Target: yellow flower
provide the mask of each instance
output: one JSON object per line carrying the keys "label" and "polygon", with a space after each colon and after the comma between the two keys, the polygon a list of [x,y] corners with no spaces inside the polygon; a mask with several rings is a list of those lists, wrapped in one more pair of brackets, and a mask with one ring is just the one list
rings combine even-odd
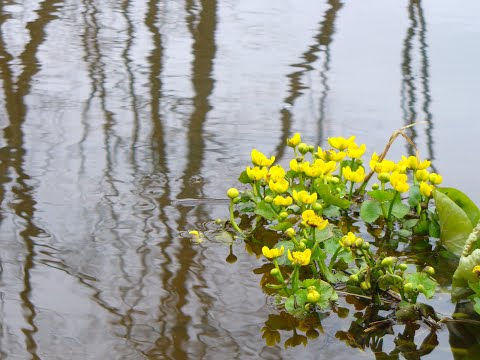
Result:
{"label": "yellow flower", "polygon": [[[421,161],[415,156],[408,156],[410,157],[406,158],[406,162],[409,169],[416,170],[423,170],[429,167],[431,163],[431,162],[427,160]],[[405,157],[403,155],[402,157],[405,161]]]}
{"label": "yellow flower", "polygon": [[269,249],[267,246],[263,246],[262,248],[262,252],[265,257],[269,259],[273,259],[278,257],[282,255],[284,252],[284,246],[280,246],[282,247],[280,249],[276,248]]}
{"label": "yellow flower", "polygon": [[350,167],[351,166],[346,166],[343,170],[343,174],[346,180],[353,182],[359,183],[364,181],[365,177],[365,172],[363,167],[359,167],[356,171],[352,171]]}
{"label": "yellow flower", "polygon": [[299,251],[295,251],[291,252],[289,248],[288,250],[288,258],[293,265],[297,265],[304,266],[308,265],[310,262],[311,254],[311,250],[309,249],[304,250],[303,252]]}
{"label": "yellow flower", "polygon": [[406,173],[408,168],[408,162],[407,158],[403,156],[403,159],[398,162],[395,167],[395,170],[399,172],[400,173]]}
{"label": "yellow flower", "polygon": [[303,204],[310,204],[314,203],[317,199],[317,193],[310,194],[310,193],[304,190],[302,190],[298,192],[295,190],[293,190],[293,196],[294,200]]}
{"label": "yellow flower", "polygon": [[379,156],[374,152],[369,163],[371,169],[377,173],[387,172],[392,172],[395,168],[396,166],[394,162],[390,160],[385,159],[380,162],[378,162]]}
{"label": "yellow flower", "polygon": [[442,183],[443,179],[444,178],[440,175],[436,173],[431,173],[429,176],[429,181],[433,184],[438,185]]}
{"label": "yellow flower", "polygon": [[288,206],[292,204],[293,200],[290,196],[289,196],[285,198],[279,195],[277,195],[273,200],[273,204],[276,206]]}
{"label": "yellow flower", "polygon": [[283,178],[276,182],[270,181],[269,180],[269,185],[270,189],[276,193],[283,193],[287,191],[289,187],[289,182]]}
{"label": "yellow flower", "polygon": [[315,303],[319,301],[321,297],[320,293],[315,289],[309,289],[308,291],[307,298],[307,302],[311,303]]}
{"label": "yellow flower", "polygon": [[402,174],[397,171],[395,171],[391,174],[390,181],[390,182],[393,188],[397,191],[401,193],[408,191],[409,187],[409,185],[407,182],[407,176],[406,174]]}
{"label": "yellow flower", "polygon": [[365,153],[366,149],[366,145],[364,144],[363,144],[359,147],[355,145],[356,146],[352,146],[347,149],[347,155],[351,158],[360,158]]}
{"label": "yellow flower", "polygon": [[472,273],[478,277],[479,279],[480,277],[480,265],[476,265],[472,270]]}
{"label": "yellow flower", "polygon": [[253,149],[251,153],[251,158],[254,165],[261,166],[271,166],[275,160],[275,156],[273,156],[269,159],[262,153],[255,149]]}
{"label": "yellow flower", "polygon": [[333,150],[329,150],[323,151],[321,147],[318,147],[317,154],[318,157],[323,160],[328,162],[329,161],[333,161],[338,162],[342,161],[345,157],[346,153],[342,151],[341,152],[337,152]]}
{"label": "yellow flower", "polygon": [[328,224],[328,220],[324,219],[323,217],[319,216],[312,210],[305,210],[302,214],[302,218],[308,226],[321,230],[325,228]]}
{"label": "yellow flower", "polygon": [[301,140],[301,135],[299,133],[295,133],[293,137],[288,139],[287,140],[287,146],[294,148],[295,147],[299,144],[300,144]]}
{"label": "yellow flower", "polygon": [[309,162],[297,162],[297,160],[296,159],[292,159],[289,164],[290,165],[290,169],[296,172],[300,173],[304,172],[304,168],[309,166]]}
{"label": "yellow flower", "polygon": [[252,180],[257,181],[265,178],[267,174],[267,169],[264,167],[261,168],[256,166],[253,169],[249,167],[246,168],[246,170],[248,177]]}
{"label": "yellow flower", "polygon": [[417,170],[415,174],[416,179],[419,181],[427,181],[429,178],[430,173],[426,170],[424,169],[422,170]]}
{"label": "yellow flower", "polygon": [[283,179],[286,173],[283,167],[279,166],[275,165],[277,166],[272,166],[269,170],[266,177],[267,180],[276,182],[280,180],[281,179]]}
{"label": "yellow flower", "polygon": [[355,136],[351,136],[350,138],[346,139],[342,137],[330,138],[328,138],[328,142],[332,147],[337,149],[341,151],[354,146],[356,145],[354,141],[355,141]]}
{"label": "yellow flower", "polygon": [[355,242],[357,238],[354,233],[350,232],[348,232],[348,234],[344,236],[339,240],[339,244],[343,247],[346,248],[350,247],[355,244]]}
{"label": "yellow flower", "polygon": [[433,191],[435,187],[432,185],[427,184],[426,182],[422,181],[420,184],[420,192],[423,196],[428,197],[430,197],[432,192]]}

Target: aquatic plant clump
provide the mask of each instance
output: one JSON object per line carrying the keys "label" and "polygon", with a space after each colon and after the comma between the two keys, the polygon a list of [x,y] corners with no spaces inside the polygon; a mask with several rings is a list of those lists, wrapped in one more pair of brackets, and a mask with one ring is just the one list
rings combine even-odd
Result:
{"label": "aquatic plant clump", "polygon": [[[435,294],[437,285],[434,267],[416,268],[407,264],[406,259],[386,254],[361,235],[359,228],[369,228],[383,235],[384,242],[391,238],[411,239],[421,237],[435,239],[449,251],[462,257],[453,282],[461,290],[459,298],[470,296],[475,302],[475,308],[480,314],[480,242],[478,238],[480,211],[466,195],[456,189],[439,187],[444,182],[441,175],[431,171],[431,162],[420,157],[418,150],[414,156],[403,156],[396,161],[386,158],[389,147],[399,134],[416,147],[400,129],[392,137],[380,156],[375,151],[369,159],[363,159],[367,150],[366,144],[357,144],[355,136],[328,138],[328,149],[302,142],[299,132],[285,142],[292,150],[292,156],[286,168],[276,163],[276,156],[267,156],[255,148],[251,153],[251,162],[240,175],[238,180],[246,187],[242,191],[231,187],[227,192],[230,202],[230,223],[233,231],[247,242],[257,243],[270,269],[262,281],[266,291],[274,296],[278,306],[298,319],[305,318],[309,313],[330,308],[341,295],[350,294],[370,299],[374,305],[388,303],[399,321],[427,318],[438,320],[434,311],[427,305],[418,303],[419,299],[431,299]],[[240,217],[250,220],[237,222]],[[265,236],[266,232],[275,236]]]}

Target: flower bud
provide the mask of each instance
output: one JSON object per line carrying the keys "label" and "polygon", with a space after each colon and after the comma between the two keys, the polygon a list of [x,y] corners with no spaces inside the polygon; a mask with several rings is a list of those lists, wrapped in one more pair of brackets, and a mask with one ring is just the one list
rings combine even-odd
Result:
{"label": "flower bud", "polygon": [[422,270],[428,274],[428,275],[433,276],[435,275],[435,271],[433,267],[429,266],[427,266]]}
{"label": "flower bud", "polygon": [[273,268],[272,270],[271,268],[270,274],[275,277],[278,275],[279,275],[279,270],[277,268]]}
{"label": "flower bud", "polygon": [[413,291],[413,284],[411,283],[408,283],[404,284],[403,288],[405,292],[409,293]]}
{"label": "flower bud", "polygon": [[240,202],[240,198],[238,197],[237,197],[233,199],[233,203],[236,204],[238,204]]}
{"label": "flower bud", "polygon": [[397,266],[399,270],[403,271],[407,270],[408,267],[407,264],[403,263],[401,264],[400,264]]}
{"label": "flower bud", "polygon": [[269,204],[273,202],[273,197],[269,195],[265,197],[264,200],[265,202]]}
{"label": "flower bud", "polygon": [[298,149],[301,154],[304,155],[308,152],[309,152],[309,145],[308,145],[305,143],[301,143],[298,145]]}
{"label": "flower bud", "polygon": [[286,219],[288,216],[288,212],[284,211],[282,211],[281,213],[280,211],[279,217],[282,221]]}
{"label": "flower bud", "polygon": [[378,183],[374,183],[372,186],[372,190],[378,190],[379,188],[379,184]]}
{"label": "flower bud", "polygon": [[288,237],[292,237],[294,236],[296,232],[294,228],[288,228],[285,232],[285,233]]}
{"label": "flower bud", "polygon": [[321,296],[319,292],[315,290],[311,290],[313,291],[309,291],[307,295],[307,302],[311,303],[315,303],[319,301]]}
{"label": "flower bud", "polygon": [[424,286],[421,284],[418,285],[416,290],[419,292],[424,292]]}
{"label": "flower bud", "polygon": [[378,174],[378,178],[382,183],[386,183],[386,182],[390,181],[390,173],[385,172],[381,172],[383,173]]}
{"label": "flower bud", "polygon": [[334,176],[330,176],[329,178],[329,182],[333,184],[338,184],[340,180],[338,177]]}
{"label": "flower bud", "polygon": [[363,242],[362,247],[362,249],[367,250],[370,248],[370,243],[368,242]]}
{"label": "flower bud", "polygon": [[231,199],[237,198],[239,196],[239,192],[238,189],[235,188],[231,188],[227,190],[227,196]]}
{"label": "flower bud", "polygon": [[355,241],[355,247],[358,248],[362,247],[363,243],[364,242],[362,238],[357,238]]}
{"label": "flower bud", "polygon": [[352,282],[357,283],[358,283],[359,279],[358,275],[356,274],[352,274],[352,276],[351,274],[349,278]]}
{"label": "flower bud", "polygon": [[393,257],[387,257],[383,259],[381,263],[381,266],[385,267],[392,266],[393,263],[395,258]]}
{"label": "flower bud", "polygon": [[300,250],[304,250],[306,248],[306,244],[304,242],[300,242],[298,248],[299,246]]}
{"label": "flower bud", "polygon": [[321,211],[323,207],[320,203],[316,202],[312,204],[312,209],[316,212],[317,212]]}
{"label": "flower bud", "polygon": [[315,149],[313,145],[309,145],[309,152],[313,152],[312,153],[316,150]]}
{"label": "flower bud", "polygon": [[218,217],[215,221],[216,224],[218,225],[222,224],[223,220],[219,218]]}
{"label": "flower bud", "polygon": [[371,286],[369,282],[365,281],[362,281],[360,285],[361,289],[365,291],[371,288]]}

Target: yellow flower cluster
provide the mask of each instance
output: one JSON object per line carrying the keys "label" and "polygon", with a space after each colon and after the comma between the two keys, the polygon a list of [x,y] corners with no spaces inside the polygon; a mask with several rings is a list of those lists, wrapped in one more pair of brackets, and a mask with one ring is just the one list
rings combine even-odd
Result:
{"label": "yellow flower cluster", "polygon": [[346,166],[343,170],[343,176],[344,176],[346,180],[357,183],[360,183],[364,181],[366,175],[365,172],[364,168],[360,166],[357,170],[353,171],[350,167],[351,166]]}
{"label": "yellow flower cluster", "polygon": [[293,190],[293,199],[299,203],[302,204],[313,204],[317,199],[317,193],[310,194],[310,193],[304,190],[302,190],[298,192],[295,190]]}
{"label": "yellow flower cluster", "polygon": [[358,237],[353,233],[352,232],[348,232],[348,234],[343,236],[339,241],[339,243],[342,247],[346,249],[355,248],[359,248],[363,245],[364,241],[362,238]]}

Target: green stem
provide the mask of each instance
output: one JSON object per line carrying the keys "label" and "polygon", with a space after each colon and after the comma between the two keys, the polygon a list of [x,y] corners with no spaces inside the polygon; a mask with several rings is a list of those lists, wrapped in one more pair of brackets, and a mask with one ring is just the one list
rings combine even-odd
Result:
{"label": "green stem", "polygon": [[243,232],[238,226],[235,221],[234,216],[234,204],[232,199],[230,202],[229,208],[230,214],[230,222],[232,226],[238,233],[243,235],[244,234]]}
{"label": "green stem", "polygon": [[298,270],[299,266],[297,265],[295,265],[294,270],[291,276],[292,280],[292,292],[294,293],[296,292],[298,288],[299,272]]}
{"label": "green stem", "polygon": [[341,246],[339,246],[333,255],[330,262],[328,269],[331,271],[333,268],[333,266],[337,258],[337,257],[343,249]]}
{"label": "green stem", "polygon": [[278,275],[280,280],[281,280],[282,284],[285,284],[285,281],[280,270],[278,263],[277,258],[274,258],[273,261],[275,267],[278,271]]}
{"label": "green stem", "polygon": [[354,183],[352,180],[351,183],[349,194],[349,200],[353,199],[352,198],[352,194],[354,185]]}
{"label": "green stem", "polygon": [[388,222],[391,222],[391,215],[393,207],[394,204],[397,197],[399,193],[398,191],[395,191],[395,193],[390,205],[388,212],[387,219]]}

